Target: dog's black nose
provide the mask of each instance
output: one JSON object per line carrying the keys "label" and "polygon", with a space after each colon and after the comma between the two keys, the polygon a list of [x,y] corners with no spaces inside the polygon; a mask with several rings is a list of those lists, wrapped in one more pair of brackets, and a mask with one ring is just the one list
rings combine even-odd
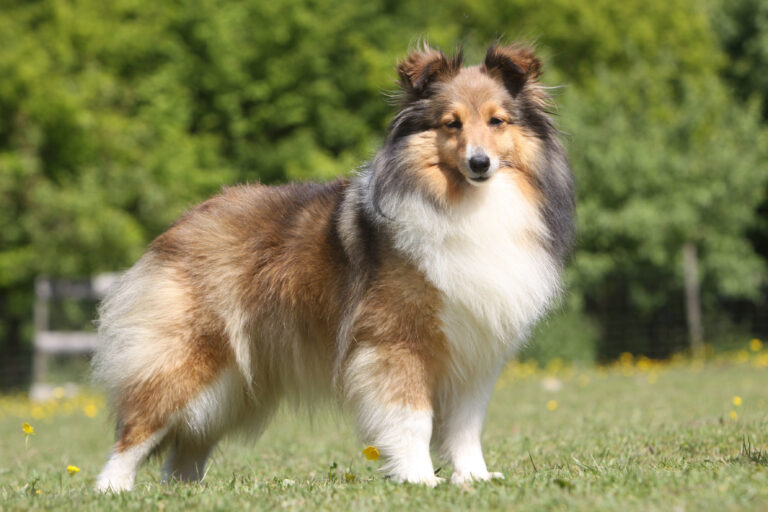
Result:
{"label": "dog's black nose", "polygon": [[484,154],[480,154],[478,155],[473,155],[469,160],[469,166],[471,170],[475,173],[479,174],[483,174],[487,172],[490,166],[490,160],[488,156]]}

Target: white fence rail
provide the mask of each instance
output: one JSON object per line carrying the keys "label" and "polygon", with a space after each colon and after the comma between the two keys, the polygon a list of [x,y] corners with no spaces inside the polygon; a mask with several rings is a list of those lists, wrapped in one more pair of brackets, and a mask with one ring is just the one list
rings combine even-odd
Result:
{"label": "white fence rail", "polygon": [[96,332],[80,331],[64,331],[51,329],[51,301],[60,299],[81,300],[100,300],[105,296],[109,288],[120,275],[116,273],[99,274],[87,280],[69,280],[40,277],[35,281],[35,302],[34,319],[35,323],[33,368],[31,396],[39,398],[45,396],[50,385],[46,383],[49,361],[52,356],[86,354],[92,353],[98,346],[99,342]]}

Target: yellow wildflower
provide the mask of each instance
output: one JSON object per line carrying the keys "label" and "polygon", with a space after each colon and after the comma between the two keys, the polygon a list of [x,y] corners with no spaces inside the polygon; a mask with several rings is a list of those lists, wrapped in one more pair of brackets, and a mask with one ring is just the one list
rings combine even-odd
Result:
{"label": "yellow wildflower", "polygon": [[751,351],[755,352],[759,352],[762,348],[762,344],[761,340],[755,338],[750,341],[749,346]]}
{"label": "yellow wildflower", "polygon": [[547,368],[546,368],[549,373],[557,374],[564,367],[564,363],[563,359],[559,358],[552,358],[547,364]]}
{"label": "yellow wildflower", "polygon": [[557,409],[558,407],[558,402],[555,400],[549,400],[546,405],[546,407],[549,411],[553,411]]}
{"label": "yellow wildflower", "polygon": [[22,425],[22,429],[25,435],[25,448],[28,449],[29,447],[29,440],[30,436],[35,434],[34,427],[32,427],[29,423],[25,422]]}
{"label": "yellow wildflower", "polygon": [[742,398],[739,396],[734,396],[732,400],[733,405],[737,407],[741,406],[742,404]]}
{"label": "yellow wildflower", "polygon": [[35,492],[35,494],[39,495],[41,494],[41,490],[39,489],[38,488]]}
{"label": "yellow wildflower", "polygon": [[89,404],[85,406],[84,405],[83,410],[86,416],[93,418],[97,416],[98,414],[98,407],[93,404]]}
{"label": "yellow wildflower", "polygon": [[729,414],[729,417],[734,421],[738,419],[738,415],[735,410],[731,410]]}
{"label": "yellow wildflower", "polygon": [[369,446],[362,450],[363,455],[365,456],[367,460],[378,460],[380,455],[379,451],[376,447],[372,446]]}
{"label": "yellow wildflower", "polygon": [[80,468],[77,467],[73,465],[68,465],[67,468],[67,470],[70,475],[74,475],[80,471]]}

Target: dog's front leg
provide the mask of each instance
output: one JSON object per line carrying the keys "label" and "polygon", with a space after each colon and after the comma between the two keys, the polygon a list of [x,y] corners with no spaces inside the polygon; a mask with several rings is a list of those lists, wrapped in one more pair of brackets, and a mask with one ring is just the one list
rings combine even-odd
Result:
{"label": "dog's front leg", "polygon": [[417,483],[433,487],[442,480],[435,476],[430,453],[433,417],[432,402],[432,381],[429,367],[421,357],[405,344],[395,344],[381,345],[364,345],[356,347],[345,367],[345,393],[356,414],[361,435],[364,441],[376,447],[386,460],[382,470],[395,481]]}
{"label": "dog's front leg", "polygon": [[481,441],[481,434],[490,398],[499,372],[497,370],[459,386],[447,384],[439,390],[441,407],[436,427],[436,443],[442,456],[453,466],[454,472],[451,478],[451,483],[458,484],[479,480],[486,480],[504,477],[501,473],[488,471],[482,452]]}
{"label": "dog's front leg", "polygon": [[382,469],[393,481],[424,484],[433,488],[441,480],[435,476],[430,453],[430,441],[432,429],[432,411],[383,403],[374,401],[358,409],[358,420],[364,438],[369,443],[378,448],[386,461]]}

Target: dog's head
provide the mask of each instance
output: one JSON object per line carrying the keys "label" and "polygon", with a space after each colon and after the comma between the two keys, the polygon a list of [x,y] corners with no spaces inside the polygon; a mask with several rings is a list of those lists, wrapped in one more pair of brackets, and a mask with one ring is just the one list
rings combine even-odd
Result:
{"label": "dog's head", "polygon": [[421,151],[425,166],[437,166],[444,172],[458,173],[457,178],[478,187],[489,181],[499,172],[530,168],[538,153],[541,140],[552,130],[546,115],[547,96],[538,84],[542,64],[531,48],[520,45],[493,45],[487,51],[483,62],[480,66],[462,67],[462,53],[447,57],[442,51],[425,46],[410,54],[398,67],[402,109],[393,123],[392,138],[428,132],[432,137],[420,137]]}

